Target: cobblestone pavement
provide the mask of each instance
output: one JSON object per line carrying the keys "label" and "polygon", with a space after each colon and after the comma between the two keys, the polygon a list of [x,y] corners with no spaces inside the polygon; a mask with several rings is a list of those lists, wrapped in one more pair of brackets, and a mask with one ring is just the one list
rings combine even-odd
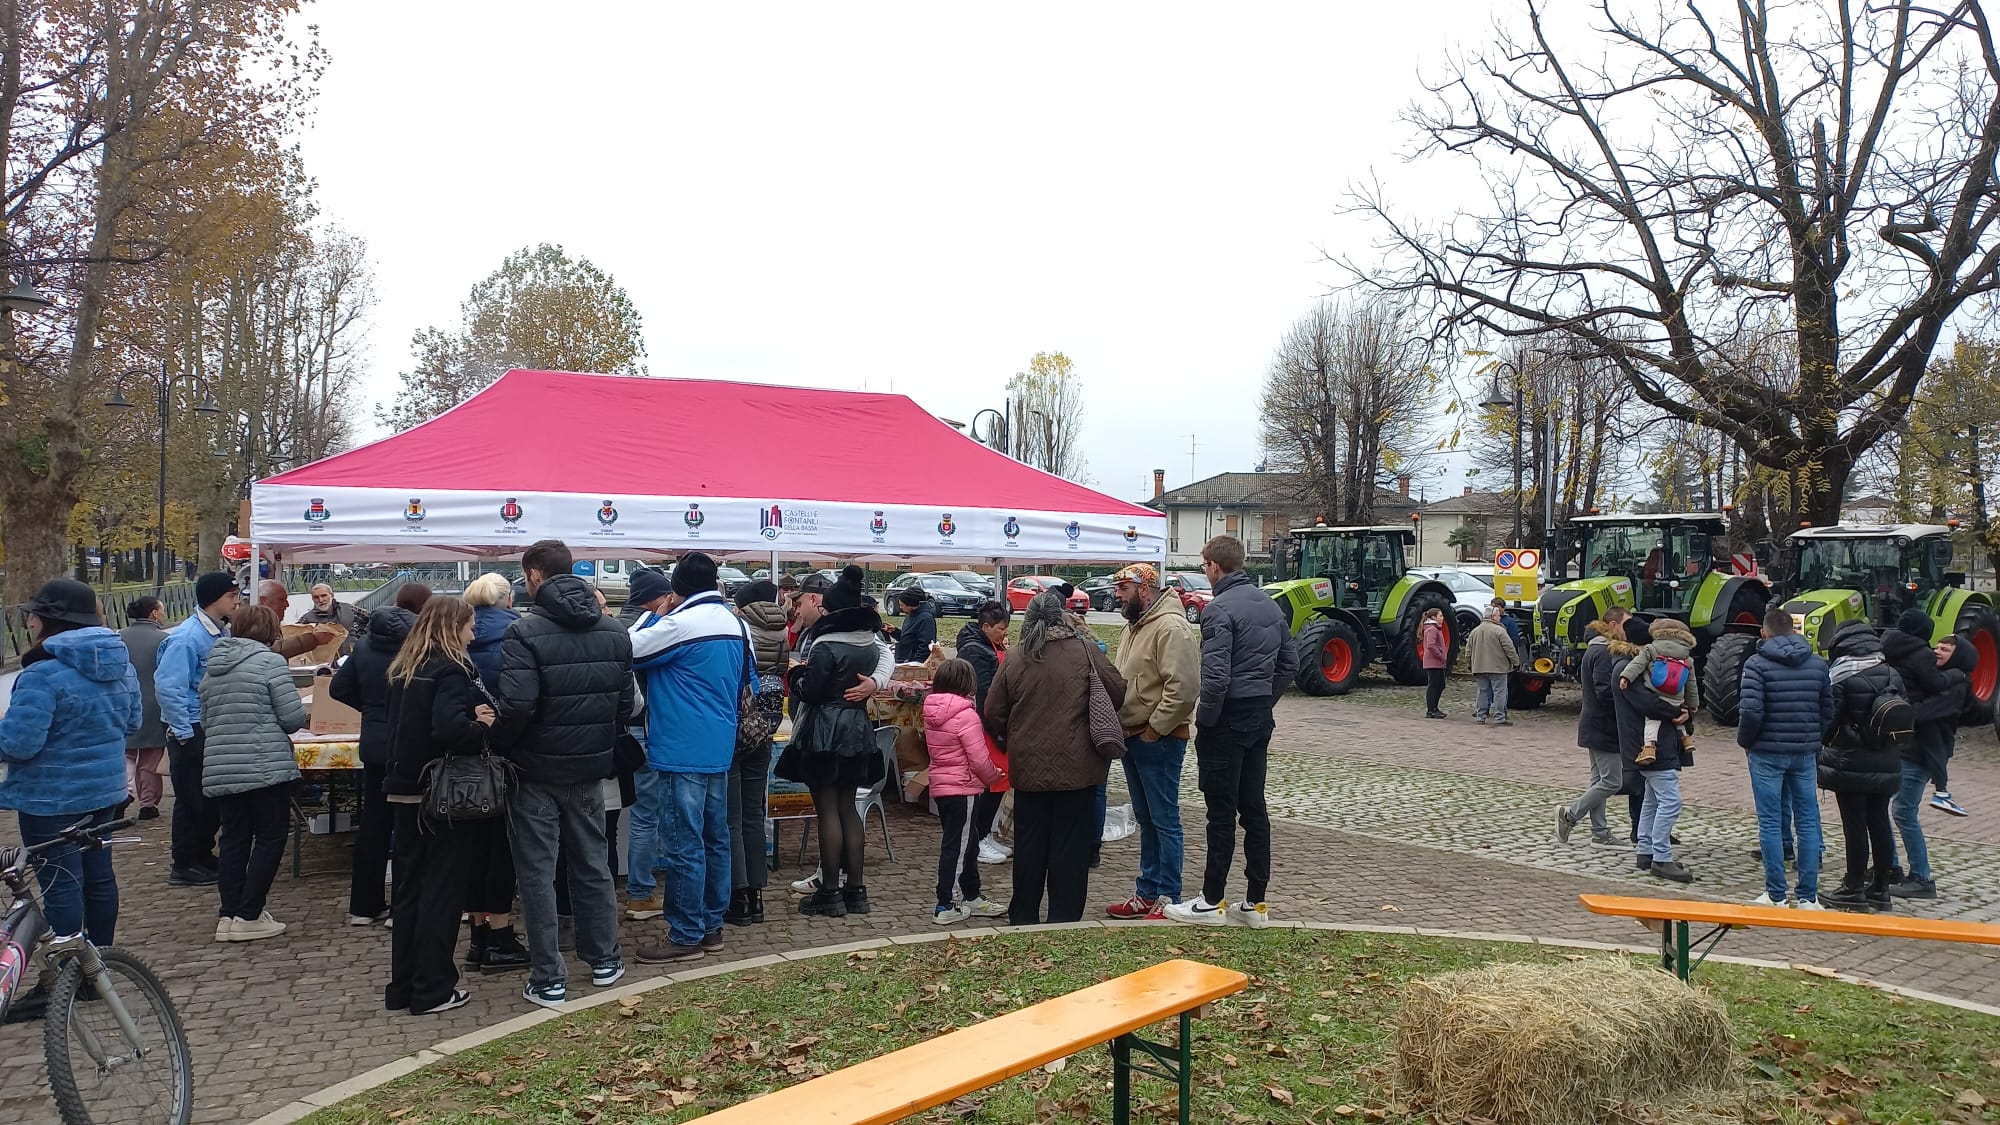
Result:
{"label": "cobblestone pavement", "polygon": [[[1282,703],[1269,789],[1276,823],[1272,905],[1280,917],[1650,945],[1654,937],[1630,921],[1589,916],[1574,899],[1584,890],[1745,900],[1757,891],[1757,873],[1746,852],[1755,834],[1739,755],[1715,744],[1686,776],[1692,803],[1681,834],[1701,881],[1684,890],[1636,874],[1624,849],[1554,844],[1550,810],[1585,773],[1560,704],[1504,730],[1430,721],[1372,695],[1342,701],[1289,698]],[[308,839],[308,870],[335,872],[296,880],[281,872],[270,909],[293,927],[277,940],[214,945],[212,892],[166,888],[165,820],[143,825],[144,843],[118,849],[123,899],[119,944],[149,960],[163,975],[189,1028],[197,1070],[197,1122],[245,1122],[303,1095],[440,1041],[524,1012],[520,974],[473,978],[471,1005],[440,1017],[393,1016],[379,1010],[389,933],[344,926],[346,837]],[[905,806],[891,806],[897,861],[883,858],[878,833],[870,845],[872,915],[810,920],[793,913],[783,883],[798,876],[795,832],[786,832],[785,869],[775,875],[766,925],[728,931],[727,959],[927,930],[937,842],[936,822]],[[1822,965],[1908,986],[2000,1005],[2000,949],[1752,930],[1729,937],[1724,951]],[[1942,917],[1992,917],[2000,898],[1991,839],[2000,793],[1994,760],[1962,749],[1953,789],[1975,803],[1975,817],[1960,822],[1925,813],[1944,836],[1933,848],[1944,897],[1925,912]],[[0,1027],[0,1122],[53,1122],[36,1023]],[[1090,891],[1094,905],[1128,894],[1137,859],[1134,839],[1108,845]],[[1189,785],[1187,881],[1197,887],[1203,856],[1199,802]],[[623,926],[631,981],[663,972],[629,961],[638,942],[657,940],[658,922]],[[991,896],[1005,899],[1009,868],[985,867]],[[570,981],[587,993],[587,976],[574,966]],[[1622,835],[1625,813],[1617,807],[1612,824]]]}

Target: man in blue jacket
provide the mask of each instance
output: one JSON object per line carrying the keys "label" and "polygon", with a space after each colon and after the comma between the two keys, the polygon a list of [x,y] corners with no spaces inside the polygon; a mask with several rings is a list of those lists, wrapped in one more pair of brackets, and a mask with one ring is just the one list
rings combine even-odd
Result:
{"label": "man in blue jacket", "polygon": [[753,670],[748,631],[717,590],[717,566],[707,554],[692,551],[677,560],[664,614],[650,613],[631,630],[635,670],[641,676],[647,704],[647,763],[657,772],[653,814],[660,834],[667,885],[664,914],[669,927],[667,944],[642,946],[637,957],[646,964],[691,960],[722,949],[723,916],[730,897],[731,842],[727,822],[727,776],[734,756],[740,698]]}
{"label": "man in blue jacket", "polygon": [[1802,909],[1824,909],[1818,901],[1817,880],[1822,841],[1816,786],[1817,759],[1823,731],[1833,723],[1834,706],[1828,666],[1795,631],[1791,615],[1776,604],[1766,612],[1760,649],[1745,664],[1742,675],[1737,740],[1746,751],[1759,825],[1761,857],[1765,869],[1766,891],[1753,904],[1787,906],[1781,823],[1784,806],[1789,803],[1796,820],[1798,885],[1789,905]]}
{"label": "man in blue jacket", "polygon": [[205,675],[209,654],[218,639],[227,635],[227,620],[237,607],[240,595],[230,575],[211,571],[195,580],[197,611],[169,633],[159,648],[154,684],[159,709],[165,732],[174,799],[171,826],[169,886],[213,886],[217,881],[216,841],[220,816],[202,791],[204,744],[198,688]]}

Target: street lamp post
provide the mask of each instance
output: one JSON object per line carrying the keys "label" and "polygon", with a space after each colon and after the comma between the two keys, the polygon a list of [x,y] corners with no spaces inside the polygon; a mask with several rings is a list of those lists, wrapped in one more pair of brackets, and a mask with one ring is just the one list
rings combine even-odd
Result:
{"label": "street lamp post", "polygon": [[[157,396],[156,401],[158,416],[158,470],[156,506],[154,591],[157,595],[162,589],[168,564],[168,549],[165,531],[168,430],[170,410],[170,391],[174,383],[184,378],[199,386],[199,377],[191,373],[171,374],[163,358],[156,377],[147,369],[136,369],[130,374],[143,374],[155,380]],[[115,387],[113,396],[105,401],[105,405],[118,409],[131,409],[137,405],[123,397],[122,390]],[[205,391],[201,401],[193,408],[195,412],[213,415],[220,412],[212,397]]]}
{"label": "street lamp post", "polygon": [[[1496,368],[1490,394],[1480,405],[1487,409],[1500,410],[1511,409],[1513,416],[1512,466],[1513,470],[1513,534],[1511,545],[1517,549],[1522,545],[1523,531],[1523,488],[1524,484],[1523,445],[1524,411],[1523,389],[1518,368],[1508,361],[1502,361]],[[1511,399],[1503,397],[1499,384],[1499,368],[1514,368],[1513,388]]]}

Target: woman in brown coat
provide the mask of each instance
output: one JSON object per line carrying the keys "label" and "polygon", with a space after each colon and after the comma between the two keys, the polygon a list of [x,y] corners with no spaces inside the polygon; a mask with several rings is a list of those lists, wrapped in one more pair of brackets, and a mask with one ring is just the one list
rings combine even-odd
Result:
{"label": "woman in brown coat", "polygon": [[1125,682],[1094,642],[1073,628],[1057,593],[1043,592],[1025,610],[1020,640],[990,687],[984,710],[985,727],[1008,754],[1010,783],[1015,793],[1013,895],[1008,917],[1013,925],[1038,923],[1045,890],[1048,900],[1048,923],[1080,921],[1087,896],[1088,865],[1094,848],[1096,788],[1107,780],[1109,760],[1094,749],[1089,731],[1089,669],[1094,669],[1115,709],[1123,705]]}

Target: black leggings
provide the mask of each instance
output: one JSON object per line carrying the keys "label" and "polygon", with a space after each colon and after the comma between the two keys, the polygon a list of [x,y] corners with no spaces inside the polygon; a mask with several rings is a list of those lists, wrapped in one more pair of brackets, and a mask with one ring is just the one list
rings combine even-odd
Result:
{"label": "black leggings", "polygon": [[[1835,796],[1846,850],[1847,882],[1854,886],[1867,885],[1879,890],[1884,886],[1892,863],[1892,832],[1890,814],[1890,795],[1836,791]],[[1872,852],[1874,876],[1869,880]]]}
{"label": "black leggings", "polygon": [[829,889],[841,888],[840,875],[845,872],[847,890],[864,888],[864,865],[865,831],[855,800],[855,787],[851,785],[812,788],[810,792],[817,817],[822,886]]}
{"label": "black leggings", "polygon": [[453,831],[462,837],[461,843],[466,853],[466,877],[467,895],[464,909],[472,913],[512,915],[515,895],[515,877],[507,821],[502,816],[490,819],[463,822],[454,826]]}
{"label": "black leggings", "polygon": [[1425,668],[1427,682],[1426,707],[1427,713],[1437,713],[1446,682],[1446,670],[1439,668]]}

